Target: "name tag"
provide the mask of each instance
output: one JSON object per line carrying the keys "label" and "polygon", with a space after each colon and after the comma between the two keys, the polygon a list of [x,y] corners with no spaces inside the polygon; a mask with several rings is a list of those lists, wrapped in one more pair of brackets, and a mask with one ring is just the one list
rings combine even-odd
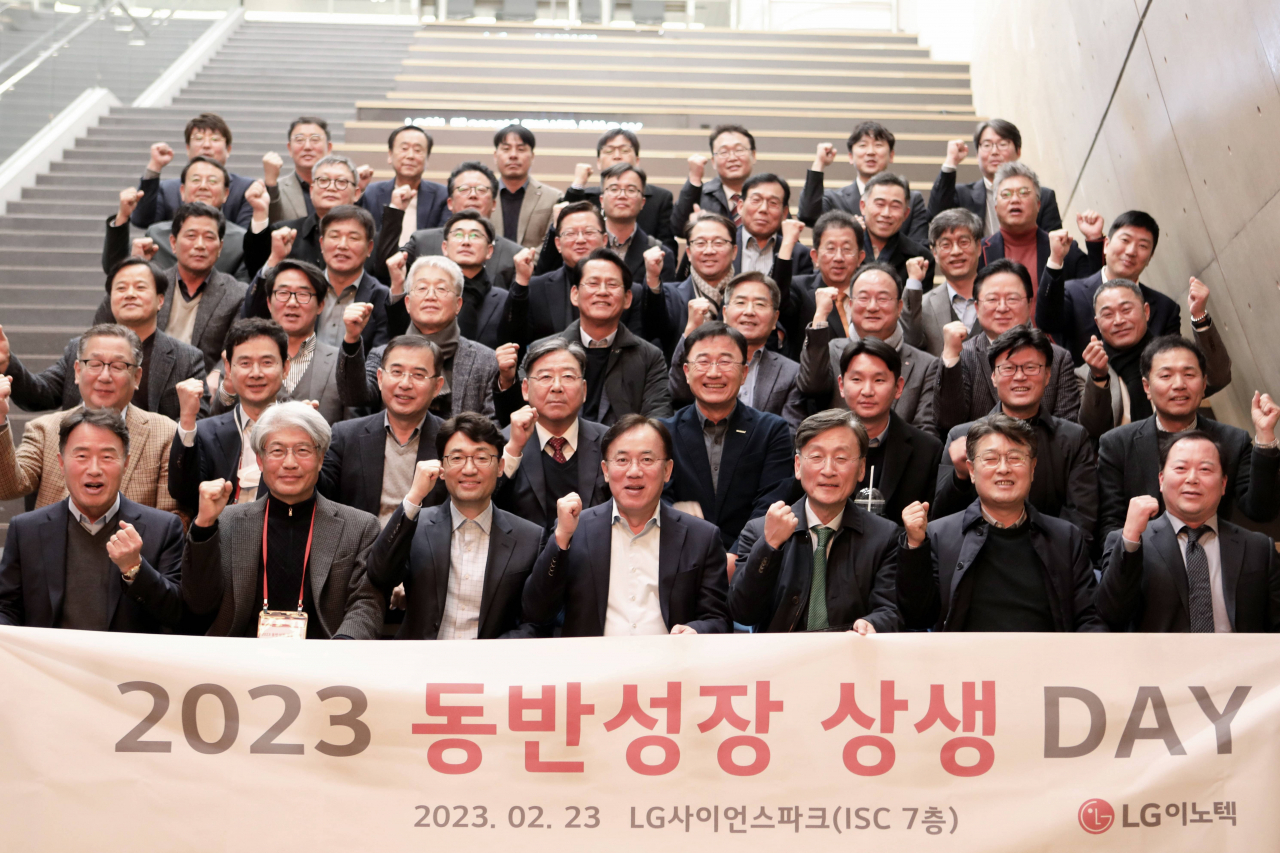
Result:
{"label": "name tag", "polygon": [[276,611],[264,610],[259,612],[258,627],[258,638],[275,639],[291,639],[302,640],[306,638],[306,633],[308,616],[305,612],[289,611]]}

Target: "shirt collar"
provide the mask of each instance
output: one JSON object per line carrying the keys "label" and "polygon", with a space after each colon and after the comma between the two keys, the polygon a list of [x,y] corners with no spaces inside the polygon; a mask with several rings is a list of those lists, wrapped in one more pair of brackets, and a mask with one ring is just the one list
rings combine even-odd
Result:
{"label": "shirt collar", "polygon": [[761,254],[771,251],[776,242],[776,235],[770,235],[767,239],[762,242],[748,232],[743,225],[740,229],[740,241],[745,248],[753,247]]}
{"label": "shirt collar", "polygon": [[[410,442],[419,437],[425,423],[427,413],[424,413],[423,418],[413,430],[409,440]],[[385,433],[391,436],[393,440],[396,440],[389,421],[389,416],[384,408],[384,415],[383,424]]]}
{"label": "shirt collar", "polygon": [[[580,334],[582,346],[589,348],[593,339],[580,327]],[[611,347],[615,339],[618,332],[616,327],[614,331],[603,339],[606,346]]]}
{"label": "shirt collar", "polygon": [[[1153,415],[1158,431],[1168,433],[1177,432],[1166,429],[1157,411]],[[1187,427],[1186,430],[1199,430],[1198,413],[1196,419],[1191,426]]]}
{"label": "shirt collar", "polygon": [[711,421],[703,412],[695,400],[695,410],[699,417],[700,422],[704,427],[708,425],[723,425],[727,426],[729,420],[736,414],[738,407],[742,404],[735,399],[734,409],[725,418],[718,422]]}
{"label": "shirt collar", "polygon": [[628,245],[634,237],[638,226],[634,220],[630,226],[630,231],[623,236],[618,237],[610,230],[606,229],[606,235],[608,242],[612,245],[621,246]]}
{"label": "shirt collar", "polygon": [[510,195],[517,195],[524,192],[528,185],[528,178],[522,183],[520,187],[513,191],[508,189],[504,183],[500,187],[500,193],[506,193]]}
{"label": "shirt collar", "polygon": [[993,189],[994,185],[992,180],[988,179],[984,175],[983,180],[984,186],[989,196]]}
{"label": "shirt collar", "polygon": [[884,339],[884,342],[896,351],[902,345],[904,336],[901,322],[895,325],[893,334],[888,338]]}
{"label": "shirt collar", "polygon": [[[1174,531],[1175,536],[1179,535],[1183,529],[1189,526],[1170,511],[1166,510],[1165,514]],[[1209,528],[1216,536],[1219,526],[1218,515],[1216,513],[1201,526],[1201,528]]]}
{"label": "shirt collar", "polygon": [[859,197],[865,194],[866,183],[860,176],[856,176],[855,180],[859,193]]}
{"label": "shirt collar", "polygon": [[[562,437],[566,440],[566,444],[569,449],[576,452],[578,444],[579,422],[576,418],[566,430]],[[535,422],[535,428],[540,448],[545,448],[548,440],[554,436],[539,423]]]}
{"label": "shirt collar", "polygon": [[821,522],[813,511],[810,505],[809,499],[806,496],[805,503],[806,525],[807,529],[811,530],[816,527],[828,527],[834,530],[838,530],[842,524],[844,510],[842,509],[829,523],[825,524]]}
{"label": "shirt collar", "polygon": [[473,521],[483,530],[486,535],[490,534],[493,515],[493,505],[491,500],[481,514],[474,519],[470,519],[463,515],[451,501],[450,504],[450,511],[452,524],[451,529],[455,531],[468,521]]}
{"label": "shirt collar", "polygon": [[946,286],[950,302],[954,303],[957,298],[962,300],[967,304],[976,303],[976,299],[964,297],[952,286],[950,282],[946,282]]}
{"label": "shirt collar", "polygon": [[988,515],[984,507],[981,511],[982,518],[990,525],[999,529],[1016,529],[1020,527],[1030,519],[1024,503],[1023,512],[1019,519],[1011,525],[1005,525],[1001,524]]}
{"label": "shirt collar", "polygon": [[891,428],[892,418],[890,418],[886,423],[885,427],[877,436],[869,438],[868,447],[880,447],[885,441]]}
{"label": "shirt collar", "polygon": [[[661,523],[660,515],[662,503],[659,501],[650,520],[646,524],[640,535],[647,531],[650,525],[660,527]],[[611,526],[616,525],[620,520],[625,524],[629,524],[622,517],[617,508],[616,501],[611,500],[610,505],[612,513]],[[630,533],[629,526],[628,527],[628,533]]]}
{"label": "shirt collar", "polygon": [[118,490],[115,499],[111,507],[95,522],[91,522],[88,516],[77,506],[72,498],[68,496],[68,509],[75,520],[92,533],[96,533],[119,511],[121,503],[121,495]]}

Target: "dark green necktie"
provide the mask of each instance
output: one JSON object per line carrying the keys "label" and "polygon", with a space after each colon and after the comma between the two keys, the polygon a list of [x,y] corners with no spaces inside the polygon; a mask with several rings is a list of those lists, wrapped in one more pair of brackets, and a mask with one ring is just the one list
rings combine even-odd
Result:
{"label": "dark green necktie", "polygon": [[813,556],[813,570],[809,602],[807,626],[808,630],[820,630],[829,628],[826,595],[827,545],[835,531],[825,526],[819,526],[816,530],[818,544]]}

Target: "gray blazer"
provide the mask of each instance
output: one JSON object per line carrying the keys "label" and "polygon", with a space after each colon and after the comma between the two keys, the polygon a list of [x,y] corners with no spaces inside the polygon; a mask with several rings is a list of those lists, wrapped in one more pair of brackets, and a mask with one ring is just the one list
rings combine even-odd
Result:
{"label": "gray blazer", "polygon": [[305,195],[299,178],[296,172],[291,172],[279,179],[276,187],[267,187],[270,198],[269,219],[272,224],[282,220],[300,219],[307,217],[311,212],[307,207]]}
{"label": "gray blazer", "polygon": [[[233,222],[227,221],[221,248],[215,268],[227,274],[234,275],[243,270],[243,242],[246,229]],[[103,272],[109,272],[115,263],[129,256],[132,250],[130,228],[128,224],[116,227],[113,216],[108,217],[102,257]],[[152,224],[145,230],[145,236],[151,239],[158,248],[154,261],[161,268],[175,267],[178,261],[171,248],[170,239],[172,228],[171,220]]]}
{"label": "gray blazer", "polygon": [[[263,521],[267,501],[261,500],[225,507],[208,540],[196,541],[194,524],[188,535],[183,555],[181,590],[184,604],[195,614],[215,614],[207,636],[256,636],[256,617],[262,606],[260,579]],[[307,573],[321,630],[327,639],[340,634],[356,639],[377,639],[381,632],[385,599],[368,580],[365,567],[368,555],[381,530],[375,515],[330,501],[317,493],[314,537]],[[226,532],[228,547],[223,548],[221,532]]]}
{"label": "gray blazer", "polygon": [[[508,291],[514,281],[515,273],[514,256],[525,247],[504,237],[499,232],[493,247],[493,254],[485,264],[485,269],[492,283]],[[433,228],[415,231],[409,242],[401,247],[408,255],[410,264],[418,257],[443,255],[443,246],[444,228]]]}
{"label": "gray blazer", "polygon": [[[905,289],[903,296],[904,308],[900,319],[906,343],[939,358],[943,353],[944,339],[942,330],[945,325],[959,320],[950,301],[946,284],[934,286],[928,293],[917,289]],[[969,337],[981,329],[976,320],[970,329]]]}
{"label": "gray blazer", "polygon": [[[520,213],[517,234],[517,241],[521,246],[539,251],[551,222],[551,210],[563,197],[559,190],[528,177]],[[497,234],[505,234],[501,201],[500,197],[495,204],[491,220]]]}
{"label": "gray blazer", "polygon": [[[902,393],[894,404],[892,409],[904,420],[933,437],[940,437],[935,411],[936,380],[941,364],[939,359],[904,342],[897,349],[902,361],[901,376],[905,381]],[[838,381],[840,358],[850,338],[831,339],[832,329],[828,326],[820,329],[807,328],[804,347],[802,351],[797,385],[801,393],[825,400],[829,394],[831,408],[848,408],[839,390]]]}
{"label": "gray blazer", "polygon": [[[798,363],[778,353],[764,349],[756,372],[753,408],[783,417],[794,430],[807,415],[804,399],[797,385],[797,379],[800,368]],[[668,385],[673,406],[678,409],[694,402],[695,398],[689,387],[683,368],[685,341],[681,336],[672,356]]]}
{"label": "gray blazer", "polygon": [[311,363],[293,390],[290,399],[304,401],[315,400],[319,402],[319,412],[331,426],[344,419],[345,413],[339,392],[337,372],[340,350],[336,347],[317,340],[316,346]]}
{"label": "gray blazer", "polygon": [[[477,412],[491,419],[496,419],[494,400],[499,370],[495,351],[483,345],[460,337],[452,368],[451,395],[451,415],[467,412]],[[348,407],[366,407],[375,412],[384,408],[377,380],[377,371],[386,345],[374,348],[366,358],[362,341],[353,346],[344,343],[338,355],[336,372],[340,405]]]}

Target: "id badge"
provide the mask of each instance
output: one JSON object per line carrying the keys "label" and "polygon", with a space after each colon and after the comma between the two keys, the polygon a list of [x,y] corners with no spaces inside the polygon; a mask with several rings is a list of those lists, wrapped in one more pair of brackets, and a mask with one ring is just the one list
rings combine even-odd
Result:
{"label": "id badge", "polygon": [[258,627],[258,638],[277,639],[293,639],[302,640],[306,638],[307,623],[308,617],[305,612],[291,611],[279,611],[263,610],[259,612]]}

